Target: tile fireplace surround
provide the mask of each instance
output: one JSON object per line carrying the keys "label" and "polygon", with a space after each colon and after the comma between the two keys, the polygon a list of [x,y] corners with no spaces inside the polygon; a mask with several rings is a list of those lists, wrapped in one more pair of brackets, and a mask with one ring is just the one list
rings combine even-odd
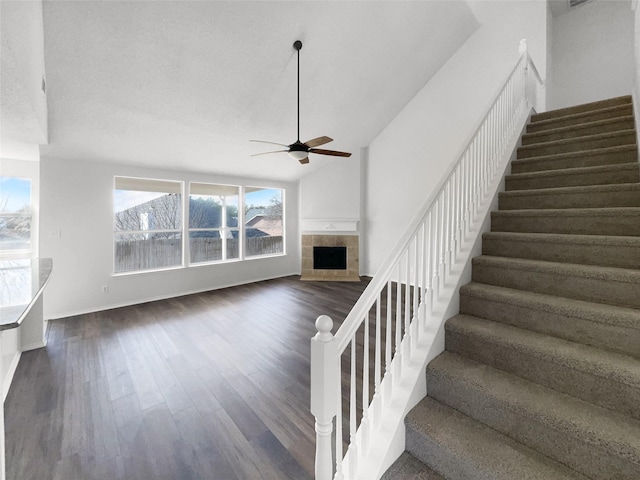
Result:
{"label": "tile fireplace surround", "polygon": [[[309,234],[307,235],[302,235],[302,271],[301,280],[306,281],[360,281],[359,272],[359,238],[357,234],[348,235],[344,234],[331,235],[323,234]],[[315,246],[322,247],[347,247],[347,268],[338,270],[328,269],[314,269],[313,250]]]}

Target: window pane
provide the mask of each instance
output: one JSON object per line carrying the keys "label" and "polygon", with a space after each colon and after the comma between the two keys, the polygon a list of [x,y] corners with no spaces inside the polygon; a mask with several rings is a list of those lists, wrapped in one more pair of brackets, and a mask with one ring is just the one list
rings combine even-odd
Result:
{"label": "window pane", "polygon": [[217,196],[191,195],[189,203],[189,228],[220,228],[222,226],[222,199]]}
{"label": "window pane", "polygon": [[31,210],[31,180],[29,179],[14,177],[0,176],[0,213],[9,213],[30,214]]}
{"label": "window pane", "polygon": [[251,256],[283,253],[283,191],[279,189],[255,188],[247,188],[245,196],[245,217],[246,255]]}
{"label": "window pane", "polygon": [[1,176],[0,179],[0,250],[10,251],[27,250],[31,249],[31,180],[22,178]]}
{"label": "window pane", "polygon": [[226,241],[227,255],[227,259],[235,259],[239,258],[239,246],[238,231],[232,231],[230,236],[227,236]]}
{"label": "window pane", "polygon": [[182,225],[182,211],[181,182],[123,177],[115,177],[114,203],[115,221],[115,231],[122,231],[180,230]]}
{"label": "window pane", "polygon": [[222,240],[219,231],[206,231],[190,232],[189,236],[190,258],[191,263],[208,262],[222,260]]}
{"label": "window pane", "polygon": [[123,272],[180,266],[182,262],[182,237],[180,233],[142,233],[138,234],[115,234],[115,272]]}

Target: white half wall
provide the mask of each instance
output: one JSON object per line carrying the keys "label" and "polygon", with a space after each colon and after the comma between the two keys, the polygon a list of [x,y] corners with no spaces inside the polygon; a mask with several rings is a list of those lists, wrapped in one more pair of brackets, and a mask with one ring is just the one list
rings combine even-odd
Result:
{"label": "white half wall", "polygon": [[363,274],[373,275],[377,270],[428,196],[452,163],[457,160],[519,58],[518,45],[522,37],[527,39],[530,53],[543,79],[546,73],[547,29],[547,2],[523,1],[519,2],[469,2],[482,26],[458,50],[401,112],[370,145],[365,170],[365,211],[364,232],[368,245],[366,263],[361,267]]}
{"label": "white half wall", "polygon": [[556,109],[618,96],[632,94],[637,62],[634,62],[634,16],[631,6],[631,0],[595,0],[552,19],[552,70],[549,104],[549,109]]}
{"label": "white half wall", "polygon": [[[298,189],[297,184],[220,176],[187,172],[167,171],[88,161],[63,160],[44,157],[40,163],[41,223],[40,256],[53,258],[53,273],[45,294],[45,319],[51,319],[203,291],[300,273]],[[286,255],[260,258],[243,261],[206,265],[162,271],[113,276],[113,179],[115,175],[162,179],[230,184],[260,187],[274,187],[286,189],[285,205]],[[109,293],[101,293],[104,285],[108,286]]]}

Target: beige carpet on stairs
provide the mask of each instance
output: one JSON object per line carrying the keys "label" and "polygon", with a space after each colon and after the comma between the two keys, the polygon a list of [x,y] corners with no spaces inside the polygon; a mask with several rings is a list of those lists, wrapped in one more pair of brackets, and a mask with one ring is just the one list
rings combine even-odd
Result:
{"label": "beige carpet on stairs", "polygon": [[427,396],[406,417],[406,451],[384,475],[383,480],[555,480],[559,479],[640,480],[640,170],[631,96],[626,96],[533,115],[506,180],[506,191],[499,194],[499,210],[492,213],[491,232],[483,236],[483,255],[473,259],[472,282],[460,289],[460,313],[446,322],[445,332],[446,351],[427,365]]}

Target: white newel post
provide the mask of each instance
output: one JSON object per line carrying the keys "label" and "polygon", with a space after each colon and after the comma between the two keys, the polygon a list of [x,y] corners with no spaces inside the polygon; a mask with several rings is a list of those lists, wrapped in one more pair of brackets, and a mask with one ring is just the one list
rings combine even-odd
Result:
{"label": "white newel post", "polygon": [[318,333],[311,339],[311,412],[315,418],[316,441],[315,480],[329,480],[333,477],[332,443],[333,419],[337,412],[336,397],[337,368],[336,345],[332,332],[333,322],[329,316],[322,315],[317,318],[315,325]]}

